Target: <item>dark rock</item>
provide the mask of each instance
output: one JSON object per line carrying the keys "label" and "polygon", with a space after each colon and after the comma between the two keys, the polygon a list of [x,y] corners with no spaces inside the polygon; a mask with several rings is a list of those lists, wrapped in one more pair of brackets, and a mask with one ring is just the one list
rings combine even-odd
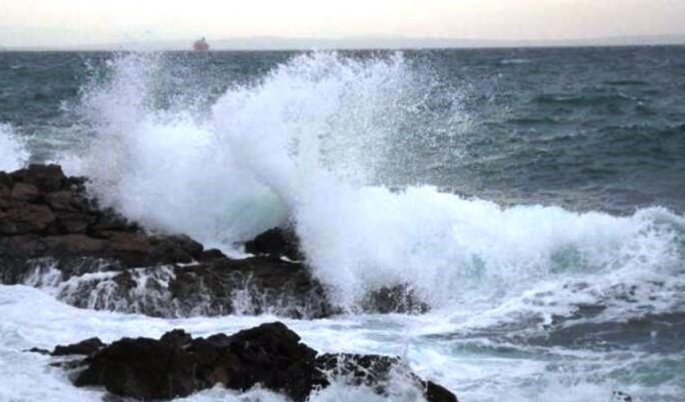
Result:
{"label": "dark rock", "polygon": [[191,335],[180,329],[176,329],[166,333],[160,338],[160,342],[169,344],[177,346],[182,348],[189,344],[192,340]]}
{"label": "dark rock", "polygon": [[193,373],[194,366],[192,356],[175,345],[145,338],[132,339],[124,338],[108,346],[88,359],[86,369],[79,374],[74,382],[75,386],[103,385],[112,394],[145,400],[164,399],[186,396],[197,390]]}
{"label": "dark rock", "polygon": [[43,244],[47,245],[48,249],[45,253],[48,255],[56,257],[66,256],[94,254],[100,252],[105,249],[106,245],[104,241],[98,239],[94,239],[83,234],[69,234],[61,236],[51,236],[42,238]]}
{"label": "dark rock", "polygon": [[32,184],[40,190],[46,193],[60,190],[67,181],[66,177],[63,172],[60,166],[56,165],[30,165],[28,168],[19,170],[10,174],[16,186],[17,183],[23,183]]}
{"label": "dark rock", "polygon": [[11,204],[11,193],[12,187],[9,185],[3,184],[2,180],[3,176],[9,178],[4,172],[0,172],[0,212],[8,208]]}
{"label": "dark rock", "polygon": [[89,230],[90,235],[97,237],[102,237],[104,233],[111,231],[134,232],[139,232],[141,229],[134,223],[130,222],[120,215],[116,214],[110,208],[100,212],[97,222],[90,227]]}
{"label": "dark rock", "polygon": [[53,211],[74,212],[94,212],[88,199],[80,194],[70,190],[64,190],[45,194],[45,201]]}
{"label": "dark rock", "polygon": [[398,285],[391,287],[383,287],[375,291],[370,292],[366,297],[362,303],[362,307],[364,311],[384,314],[393,313],[405,313],[416,314],[425,313],[430,310],[430,306],[426,303],[422,301],[413,289],[406,285]]}
{"label": "dark rock", "polygon": [[32,233],[39,233],[45,230],[49,225],[55,221],[56,217],[54,213],[47,206],[16,202],[10,205],[6,212],[0,212],[0,235],[12,235]]}
{"label": "dark rock", "polygon": [[228,314],[238,312],[245,314],[274,313],[297,318],[315,318],[327,316],[336,311],[328,301],[324,287],[312,277],[304,264],[283,262],[279,256],[285,255],[292,259],[302,259],[297,253],[297,241],[294,233],[278,229],[264,234],[253,242],[258,248],[260,257],[232,261],[217,250],[204,250],[202,245],[186,236],[145,233],[137,224],[128,221],[110,209],[102,209],[87,195],[84,178],[65,178],[60,166],[32,166],[9,174],[0,173],[0,281],[7,284],[21,283],[36,286],[60,286],[59,299],[77,307],[139,313],[167,317]]}
{"label": "dark rock", "polygon": [[613,391],[612,396],[613,401],[618,402],[632,402],[633,398],[628,394],[624,392],[620,391]]}
{"label": "dark rock", "polygon": [[299,248],[299,240],[296,234],[291,229],[277,228],[273,228],[259,235],[253,240],[245,243],[245,251],[252,254],[259,255],[267,255],[278,258],[283,256],[295,261],[305,259]]}
{"label": "dark rock", "polygon": [[227,258],[220,250],[216,249],[211,249],[207,250],[204,250],[201,255],[200,258],[201,261],[215,261],[225,259]]}
{"label": "dark rock", "polygon": [[12,178],[8,173],[0,171],[0,189],[5,188],[9,190],[13,187],[13,182]]}
{"label": "dark rock", "polygon": [[83,213],[75,212],[64,212],[60,211],[56,213],[57,219],[57,226],[60,233],[67,234],[83,234],[88,231],[88,227],[98,220],[95,216]]}
{"label": "dark rock", "polygon": [[275,391],[282,392],[295,401],[303,401],[310,392],[316,351],[299,342],[300,337],[281,323],[264,324],[254,328],[242,331],[230,337],[230,342],[220,355],[215,364],[214,375],[226,380],[221,382],[228,388],[244,391],[249,389],[258,384]]}
{"label": "dark rock", "polygon": [[54,356],[77,355],[86,355],[88,356],[93,354],[105,346],[99,338],[95,337],[96,338],[90,338],[75,344],[67,345],[57,345],[51,355]]}
{"label": "dark rock", "polygon": [[17,183],[12,189],[10,197],[19,201],[34,202],[41,201],[42,195],[39,189],[35,186],[31,184],[27,183]]}
{"label": "dark rock", "polygon": [[170,280],[168,289],[173,299],[177,301],[176,307],[183,312],[195,311],[203,315],[232,314],[230,313],[253,314],[271,313],[296,318],[324,318],[336,312],[329,302],[324,288],[311,274],[303,264],[295,264],[256,257],[242,260],[219,259],[188,267],[175,271],[174,278]]}
{"label": "dark rock", "polygon": [[327,354],[317,357],[317,352],[300,342],[300,337],[281,323],[276,322],[241,331],[231,336],[218,334],[205,338],[194,339],[182,330],[171,331],[158,340],[146,338],[124,338],[92,354],[86,359],[71,366],[86,366],[74,377],[75,386],[103,386],[112,394],[144,400],[169,399],[188,395],[219,383],[228,388],[243,391],[258,385],[270,390],[284,394],[293,401],[300,402],[306,401],[312,391],[329,386],[331,378],[339,376],[350,381],[351,385],[365,385],[384,395],[391,374],[396,368],[419,388],[429,402],[457,402],[456,397],[446,389],[436,384],[422,380],[411,372],[398,358],[372,355]]}
{"label": "dark rock", "polygon": [[176,236],[152,237],[152,246],[151,257],[163,263],[188,263],[201,258],[203,254],[203,246],[189,237],[181,235]]}
{"label": "dark rock", "polygon": [[389,382],[389,378],[392,369],[400,363],[400,359],[396,357],[373,355],[368,355],[346,354],[343,353],[339,354],[325,354],[316,358],[316,366],[319,371],[328,375],[319,380],[328,386],[328,376],[336,377],[347,375],[352,381],[353,385],[377,386],[376,391],[380,393],[384,392],[383,386]]}
{"label": "dark rock", "polygon": [[321,373],[315,382],[320,386],[328,386],[330,377],[342,376],[351,381],[351,385],[363,385],[371,387],[378,393],[383,395],[387,393],[386,387],[390,381],[393,370],[398,370],[409,381],[413,382],[418,388],[422,389],[426,400],[430,402],[457,402],[457,398],[449,391],[443,387],[430,381],[422,380],[408,369],[398,357],[371,355],[343,354],[324,354],[316,358],[317,371]]}
{"label": "dark rock", "polygon": [[33,348],[23,351],[25,352],[36,353],[44,355],[49,355],[51,354],[50,351],[45,349],[33,347]]}

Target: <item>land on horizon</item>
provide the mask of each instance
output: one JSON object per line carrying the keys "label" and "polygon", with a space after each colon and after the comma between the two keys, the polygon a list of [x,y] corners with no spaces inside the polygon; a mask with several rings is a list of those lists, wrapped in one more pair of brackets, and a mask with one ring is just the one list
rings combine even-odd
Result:
{"label": "land on horizon", "polygon": [[[650,36],[630,36],[584,39],[560,39],[548,40],[542,39],[514,40],[402,37],[355,37],[333,38],[295,38],[268,36],[259,36],[243,38],[215,39],[207,38],[212,50],[220,51],[241,50],[306,50],[319,49],[323,50],[404,49],[474,48],[510,48],[535,47],[618,46],[673,45],[685,45],[685,35],[654,35]],[[191,50],[193,41],[198,38],[191,38],[187,40],[180,39],[161,41],[130,41],[118,43],[112,43],[59,46],[4,46],[0,43],[0,51],[114,51],[118,50],[165,51],[176,51]]]}

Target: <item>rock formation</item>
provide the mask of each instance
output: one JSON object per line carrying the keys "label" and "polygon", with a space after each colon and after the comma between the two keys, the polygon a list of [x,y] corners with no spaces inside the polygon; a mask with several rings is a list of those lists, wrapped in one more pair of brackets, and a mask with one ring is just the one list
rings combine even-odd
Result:
{"label": "rock formation", "polygon": [[67,178],[58,165],[32,165],[27,168],[11,173],[0,173],[0,282],[7,284],[21,283],[41,287],[52,287],[59,299],[78,307],[140,313],[156,316],[216,315],[236,313],[257,314],[268,312],[286,316],[314,318],[328,316],[333,312],[322,285],[316,281],[302,263],[285,261],[266,255],[237,260],[228,259],[219,250],[204,250],[202,245],[185,236],[147,233],[138,225],[128,221],[110,209],[99,207],[97,201],[87,196],[84,178]]}
{"label": "rock formation", "polygon": [[[244,249],[255,257],[235,260],[227,258],[218,250],[205,250],[202,245],[186,236],[149,233],[134,222],[130,222],[109,208],[103,208],[86,192],[86,178],[66,177],[58,165],[33,165],[11,173],[0,172],[0,283],[29,285],[49,289],[61,300],[77,307],[170,317],[201,315],[248,314],[270,313],[297,318],[322,318],[341,311],[328,300],[326,288],[313,277],[308,268],[296,234],[291,229],[273,228],[246,243]],[[399,312],[421,313],[429,309],[411,289],[403,285],[372,290],[359,307],[366,312],[384,313]]]}
{"label": "rock formation", "polygon": [[456,397],[446,389],[432,382],[422,380],[410,371],[399,358],[375,355],[321,354],[300,342],[300,337],[280,322],[261,325],[232,335],[216,334],[206,338],[194,338],[182,330],[175,330],[165,334],[158,340],[146,338],[125,338],[103,347],[97,338],[87,340],[75,345],[58,346],[52,355],[64,355],[65,351],[88,356],[65,365],[66,370],[76,368],[73,381],[76,386],[102,386],[112,394],[144,400],[156,400],[187,396],[194,392],[220,384],[230,389],[245,391],[258,384],[267,389],[282,393],[295,402],[305,401],[312,391],[327,387],[335,379],[357,386],[370,386],[377,394],[387,394],[392,376],[399,376],[417,387],[429,402],[457,402]]}

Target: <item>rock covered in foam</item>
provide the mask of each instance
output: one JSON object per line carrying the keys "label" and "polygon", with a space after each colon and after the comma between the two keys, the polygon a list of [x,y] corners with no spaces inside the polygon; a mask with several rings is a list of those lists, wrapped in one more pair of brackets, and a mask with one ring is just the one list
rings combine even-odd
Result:
{"label": "rock covered in foam", "polygon": [[241,260],[231,260],[217,250],[204,250],[202,245],[187,237],[146,233],[136,224],[128,221],[110,209],[100,208],[97,202],[88,196],[83,178],[66,177],[59,166],[32,165],[25,169],[10,173],[0,173],[0,282],[8,284],[22,283],[40,287],[57,287],[58,298],[77,307],[136,313],[167,317],[240,313],[247,314],[274,313],[286,316],[316,318],[330,315],[333,311],[327,300],[324,289],[301,263],[289,263],[267,255]]}
{"label": "rock covered in foam", "polygon": [[84,340],[75,344],[67,345],[57,345],[51,354],[53,356],[80,355],[92,355],[105,346],[105,345],[99,338],[95,337]]}
{"label": "rock covered in foam", "polygon": [[[22,283],[40,287],[57,287],[58,298],[77,307],[143,314],[166,317],[205,315],[272,313],[297,318],[322,318],[340,311],[330,304],[325,287],[313,277],[306,265],[297,234],[290,228],[273,228],[245,244],[245,249],[256,257],[239,260],[229,259],[217,250],[204,250],[202,245],[187,237],[147,233],[136,223],[130,222],[110,209],[100,207],[97,201],[88,196],[85,178],[66,177],[58,165],[32,165],[25,169],[10,173],[0,173],[0,282],[8,284]],[[428,308],[412,290],[401,286],[372,290],[360,306],[364,311],[378,313],[424,313]]]}
{"label": "rock covered in foam", "polygon": [[252,240],[245,243],[245,251],[257,255],[267,255],[276,258],[286,257],[291,260],[304,260],[304,256],[300,249],[299,239],[296,233],[290,228],[281,228],[280,227],[270,229],[265,232],[260,234]]}
{"label": "rock covered in foam", "polygon": [[448,390],[429,381],[422,380],[410,371],[399,358],[373,355],[324,354],[317,357],[317,352],[301,342],[298,335],[281,323],[276,322],[241,331],[233,335],[217,334],[204,338],[194,338],[180,329],[163,334],[160,340],[145,338],[125,338],[93,351],[86,359],[77,364],[84,368],[76,374],[74,381],[75,386],[102,386],[112,394],[146,400],[170,399],[189,395],[194,392],[221,384],[227,388],[245,391],[257,385],[284,394],[293,401],[306,401],[312,391],[330,386],[332,380],[342,380],[353,386],[367,385],[379,394],[387,394],[392,376],[402,376],[402,380],[410,382],[431,402],[457,402],[456,397]]}

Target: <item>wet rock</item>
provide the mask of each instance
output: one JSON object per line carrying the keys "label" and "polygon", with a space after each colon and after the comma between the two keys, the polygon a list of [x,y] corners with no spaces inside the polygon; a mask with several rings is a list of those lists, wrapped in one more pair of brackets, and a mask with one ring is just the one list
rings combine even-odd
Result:
{"label": "wet rock", "polygon": [[87,198],[70,190],[62,190],[46,194],[45,196],[45,201],[53,211],[68,212],[90,212],[91,208],[90,203]]}
{"label": "wet rock", "polygon": [[268,255],[275,258],[285,257],[291,260],[303,260],[304,258],[299,247],[299,240],[295,232],[290,229],[284,228],[273,228],[259,235],[253,240],[245,243],[245,252],[257,255]]}
{"label": "wet rock", "polygon": [[30,165],[28,168],[19,170],[10,174],[11,177],[15,184],[20,183],[30,184],[36,187],[40,190],[46,193],[60,190],[67,181],[67,179],[59,165]]}
{"label": "wet rock", "polygon": [[96,237],[103,237],[103,233],[113,231],[134,232],[138,232],[141,230],[139,226],[134,223],[130,222],[110,209],[104,209],[98,216],[97,222],[89,227],[89,235]]}
{"label": "wet rock", "polygon": [[414,290],[410,287],[406,285],[399,285],[391,287],[383,287],[377,290],[370,292],[362,302],[362,307],[364,311],[384,314],[393,313],[400,313],[419,314],[428,312],[431,308],[427,303],[423,302]]}
{"label": "wet rock", "polygon": [[59,166],[33,166],[0,177],[0,278],[3,284],[21,283],[41,287],[56,287],[59,299],[77,307],[136,313],[167,317],[240,313],[247,314],[273,313],[296,318],[316,318],[328,316],[335,311],[328,301],[324,287],[312,277],[305,265],[298,263],[287,263],[276,257],[286,255],[293,259],[299,258],[295,234],[275,229],[254,240],[257,257],[233,261],[217,250],[204,250],[202,245],[186,236],[148,233],[109,209],[100,209],[96,201],[87,196],[84,178],[66,178]]}
{"label": "wet rock", "polygon": [[615,402],[633,402],[633,398],[628,394],[624,392],[620,391],[613,391],[612,396],[612,401]]}
{"label": "wet rock", "polygon": [[384,395],[389,377],[394,370],[400,370],[408,381],[412,381],[430,402],[457,402],[456,397],[446,389],[436,384],[422,380],[411,372],[398,358],[372,355],[326,354],[317,357],[317,352],[301,342],[299,336],[280,322],[261,325],[232,335],[218,334],[205,338],[193,338],[182,330],[175,330],[165,334],[160,340],[145,338],[124,338],[91,354],[88,358],[69,367],[81,366],[86,367],[75,376],[75,386],[103,386],[112,394],[144,400],[170,399],[189,395],[194,392],[221,384],[227,388],[245,391],[257,385],[283,394],[295,402],[306,401],[312,391],[329,386],[331,378],[345,378],[353,385],[365,385]]}
{"label": "wet rock", "polygon": [[430,381],[424,381],[410,371],[408,367],[397,357],[375,355],[341,354],[324,354],[317,357],[316,362],[317,371],[321,374],[317,381],[319,386],[328,386],[330,377],[344,376],[353,385],[363,385],[371,387],[379,394],[387,394],[387,386],[391,380],[391,375],[401,375],[405,381],[411,381],[419,388],[423,390],[424,396],[429,402],[457,402],[457,398],[447,389]]}
{"label": "wet rock", "polygon": [[26,350],[23,351],[25,352],[36,353],[44,355],[50,355],[51,353],[50,351],[45,349],[34,347],[33,348]]}
{"label": "wet rock", "polygon": [[24,183],[18,183],[11,189],[11,198],[19,201],[32,202],[36,202],[40,200],[42,196],[40,190],[32,184]]}
{"label": "wet rock", "polygon": [[5,212],[0,211],[0,235],[18,235],[32,233],[41,233],[51,224],[55,221],[56,217],[54,213],[46,206],[13,201]]}
{"label": "wet rock", "polygon": [[200,260],[205,261],[213,261],[222,260],[227,258],[220,250],[216,249],[210,249],[208,250],[203,250],[201,255],[200,256]]}
{"label": "wet rock", "polygon": [[97,221],[97,217],[92,215],[76,212],[67,212],[59,211],[56,212],[57,218],[57,225],[59,233],[68,234],[83,234],[88,231],[88,227]]}
{"label": "wet rock", "polygon": [[8,190],[12,188],[13,186],[13,180],[11,176],[8,173],[0,171],[0,189],[4,189]]}
{"label": "wet rock", "polygon": [[84,340],[75,344],[67,345],[57,345],[51,354],[53,356],[78,355],[86,355],[88,356],[93,354],[105,346],[105,345],[99,338],[95,337]]}

